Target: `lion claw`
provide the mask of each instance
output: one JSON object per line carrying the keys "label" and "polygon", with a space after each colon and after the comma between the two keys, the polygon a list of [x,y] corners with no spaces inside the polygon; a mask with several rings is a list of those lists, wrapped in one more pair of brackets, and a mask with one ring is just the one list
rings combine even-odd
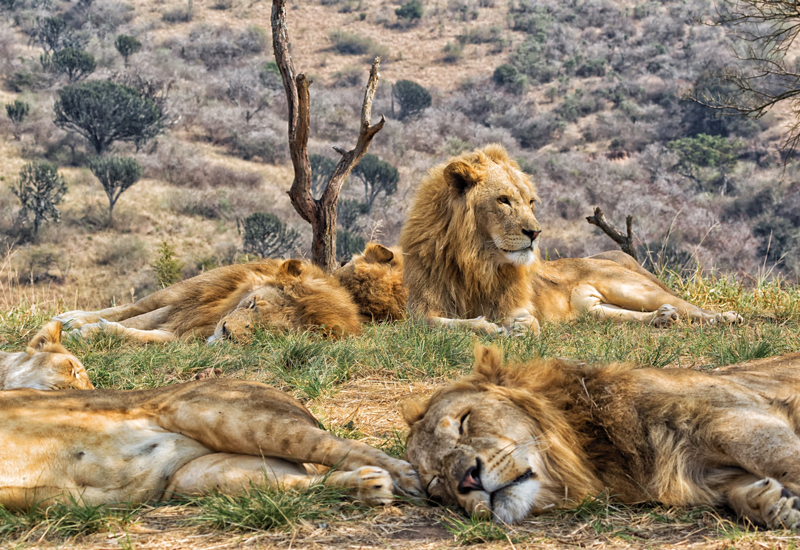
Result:
{"label": "lion claw", "polygon": [[657,328],[667,328],[675,324],[679,321],[680,317],[677,310],[674,306],[667,304],[663,304],[657,311],[651,323],[651,325]]}

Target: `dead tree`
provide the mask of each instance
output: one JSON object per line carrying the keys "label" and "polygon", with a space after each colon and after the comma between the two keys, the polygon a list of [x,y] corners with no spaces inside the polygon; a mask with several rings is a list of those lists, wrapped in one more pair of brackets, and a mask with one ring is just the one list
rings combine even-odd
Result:
{"label": "dead tree", "polygon": [[386,122],[383,115],[378,123],[371,125],[371,109],[379,78],[380,57],[374,58],[362,106],[360,131],[356,145],[352,150],[347,151],[339,147],[333,147],[342,157],[330,177],[319,199],[314,198],[311,191],[312,174],[308,152],[309,124],[310,120],[309,87],[310,82],[303,73],[295,75],[293,64],[289,50],[288,30],[286,22],[285,0],[273,0],[271,19],[274,55],[281,74],[287,97],[289,114],[288,127],[289,145],[294,171],[294,178],[289,194],[293,206],[300,216],[312,225],[312,261],[330,273],[336,266],[336,231],[337,203],[341,189],[347,177],[367,151],[372,139]]}
{"label": "dead tree", "polygon": [[613,224],[607,221],[600,207],[596,207],[593,215],[586,218],[587,222],[600,228],[604,232],[620,246],[621,250],[631,256],[638,262],[638,259],[635,246],[633,242],[632,223],[633,218],[630,214],[626,218],[626,222],[627,236],[618,230]]}

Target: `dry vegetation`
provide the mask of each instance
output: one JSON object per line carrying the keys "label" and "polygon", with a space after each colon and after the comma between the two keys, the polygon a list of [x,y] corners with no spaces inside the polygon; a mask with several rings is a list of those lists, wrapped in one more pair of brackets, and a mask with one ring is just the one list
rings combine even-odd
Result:
{"label": "dry vegetation", "polygon": [[[330,147],[355,134],[371,53],[384,56],[374,110],[390,118],[369,150],[399,169],[398,192],[378,199],[371,213],[357,217],[356,232],[394,245],[416,182],[429,166],[470,148],[500,141],[536,179],[543,200],[537,215],[544,225],[543,248],[549,257],[589,255],[610,248],[609,240],[583,220],[598,204],[616,224],[632,213],[639,243],[647,246],[672,288],[694,303],[720,310],[737,309],[746,317],[745,327],[655,329],[582,320],[571,326],[545,326],[541,337],[495,341],[515,357],[554,356],[702,369],[800,349],[800,189],[797,163],[780,166],[781,113],[757,122],[716,118],[680,97],[682,88],[714,85],[708,75],[730,60],[725,35],[694,20],[710,8],[706,0],[652,2],[613,0],[424,0],[422,18],[407,21],[394,14],[401,4],[382,0],[316,0],[291,4],[288,14],[295,66],[312,77],[311,152],[336,158]],[[17,350],[47,317],[68,309],[92,309],[139,298],[157,288],[152,266],[162,241],[174,247],[186,276],[243,258],[240,221],[256,211],[275,214],[304,236],[303,256],[311,233],[295,214],[286,195],[292,176],[286,142],[286,107],[280,80],[270,64],[269,3],[238,0],[80,0],[17,0],[13,9],[0,6],[0,104],[20,99],[31,105],[19,142],[0,109],[0,348]],[[105,548],[279,548],[414,547],[559,548],[566,547],[795,548],[791,533],[760,532],[738,524],[723,512],[616,506],[602,496],[568,511],[534,517],[513,528],[468,520],[448,510],[402,505],[374,511],[330,501],[330,495],[308,494],[297,498],[320,515],[272,528],[220,526],[220,501],[177,502],[125,512],[73,505],[26,516],[0,511],[0,544],[14,547]],[[365,336],[332,343],[309,336],[260,335],[252,345],[207,347],[197,341],[141,348],[112,337],[69,343],[99,387],[142,388],[179,382],[208,367],[278,386],[306,402],[332,431],[401,453],[404,429],[396,405],[406,394],[423,394],[469,368],[470,336],[403,323],[367,329]],[[85,167],[87,144],[53,125],[53,100],[65,81],[41,69],[38,48],[29,41],[37,16],[64,16],[98,62],[92,79],[131,75],[170,85],[167,131],[140,150],[116,143],[114,153],[137,156],[146,176],[120,197],[113,226],[105,224],[108,202],[99,183]],[[24,163],[44,159],[57,163],[69,186],[59,224],[47,224],[37,239],[24,238],[14,225],[19,202],[10,189]],[[674,142],[702,134],[720,136],[737,150],[724,168],[686,163]],[[419,116],[401,121],[393,115],[391,83],[411,78],[429,90],[433,104]],[[119,32],[136,36],[144,44],[126,69],[113,44]],[[363,185],[346,183],[342,198],[363,201]],[[274,498],[261,493],[239,509]]]}

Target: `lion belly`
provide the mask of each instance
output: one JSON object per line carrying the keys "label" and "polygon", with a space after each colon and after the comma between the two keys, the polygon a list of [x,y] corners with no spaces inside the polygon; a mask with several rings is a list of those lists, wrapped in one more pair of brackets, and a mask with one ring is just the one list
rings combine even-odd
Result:
{"label": "lion belly", "polygon": [[55,500],[75,499],[88,504],[113,503],[133,504],[159,499],[173,474],[189,461],[209,453],[208,449],[188,437],[161,429],[152,418],[124,418],[120,411],[77,411],[36,409],[20,414],[6,410],[0,420],[0,502],[3,506],[25,509]]}

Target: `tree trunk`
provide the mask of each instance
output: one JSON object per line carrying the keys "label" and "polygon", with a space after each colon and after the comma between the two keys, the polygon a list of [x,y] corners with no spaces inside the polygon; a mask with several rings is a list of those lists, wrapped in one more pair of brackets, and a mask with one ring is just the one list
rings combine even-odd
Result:
{"label": "tree trunk", "polygon": [[374,125],[370,125],[372,103],[379,79],[380,57],[374,59],[362,106],[360,131],[355,149],[348,151],[338,147],[333,148],[343,156],[330,177],[319,199],[314,199],[311,190],[311,170],[308,152],[310,114],[308,81],[303,73],[295,76],[293,64],[289,50],[288,29],[286,23],[285,0],[273,0],[271,21],[274,55],[282,77],[289,109],[288,131],[289,145],[294,171],[294,178],[289,194],[293,206],[300,216],[312,225],[312,261],[326,271],[331,272],[337,267],[336,256],[336,218],[338,198],[345,180],[367,151],[372,139],[386,122],[384,117]]}

